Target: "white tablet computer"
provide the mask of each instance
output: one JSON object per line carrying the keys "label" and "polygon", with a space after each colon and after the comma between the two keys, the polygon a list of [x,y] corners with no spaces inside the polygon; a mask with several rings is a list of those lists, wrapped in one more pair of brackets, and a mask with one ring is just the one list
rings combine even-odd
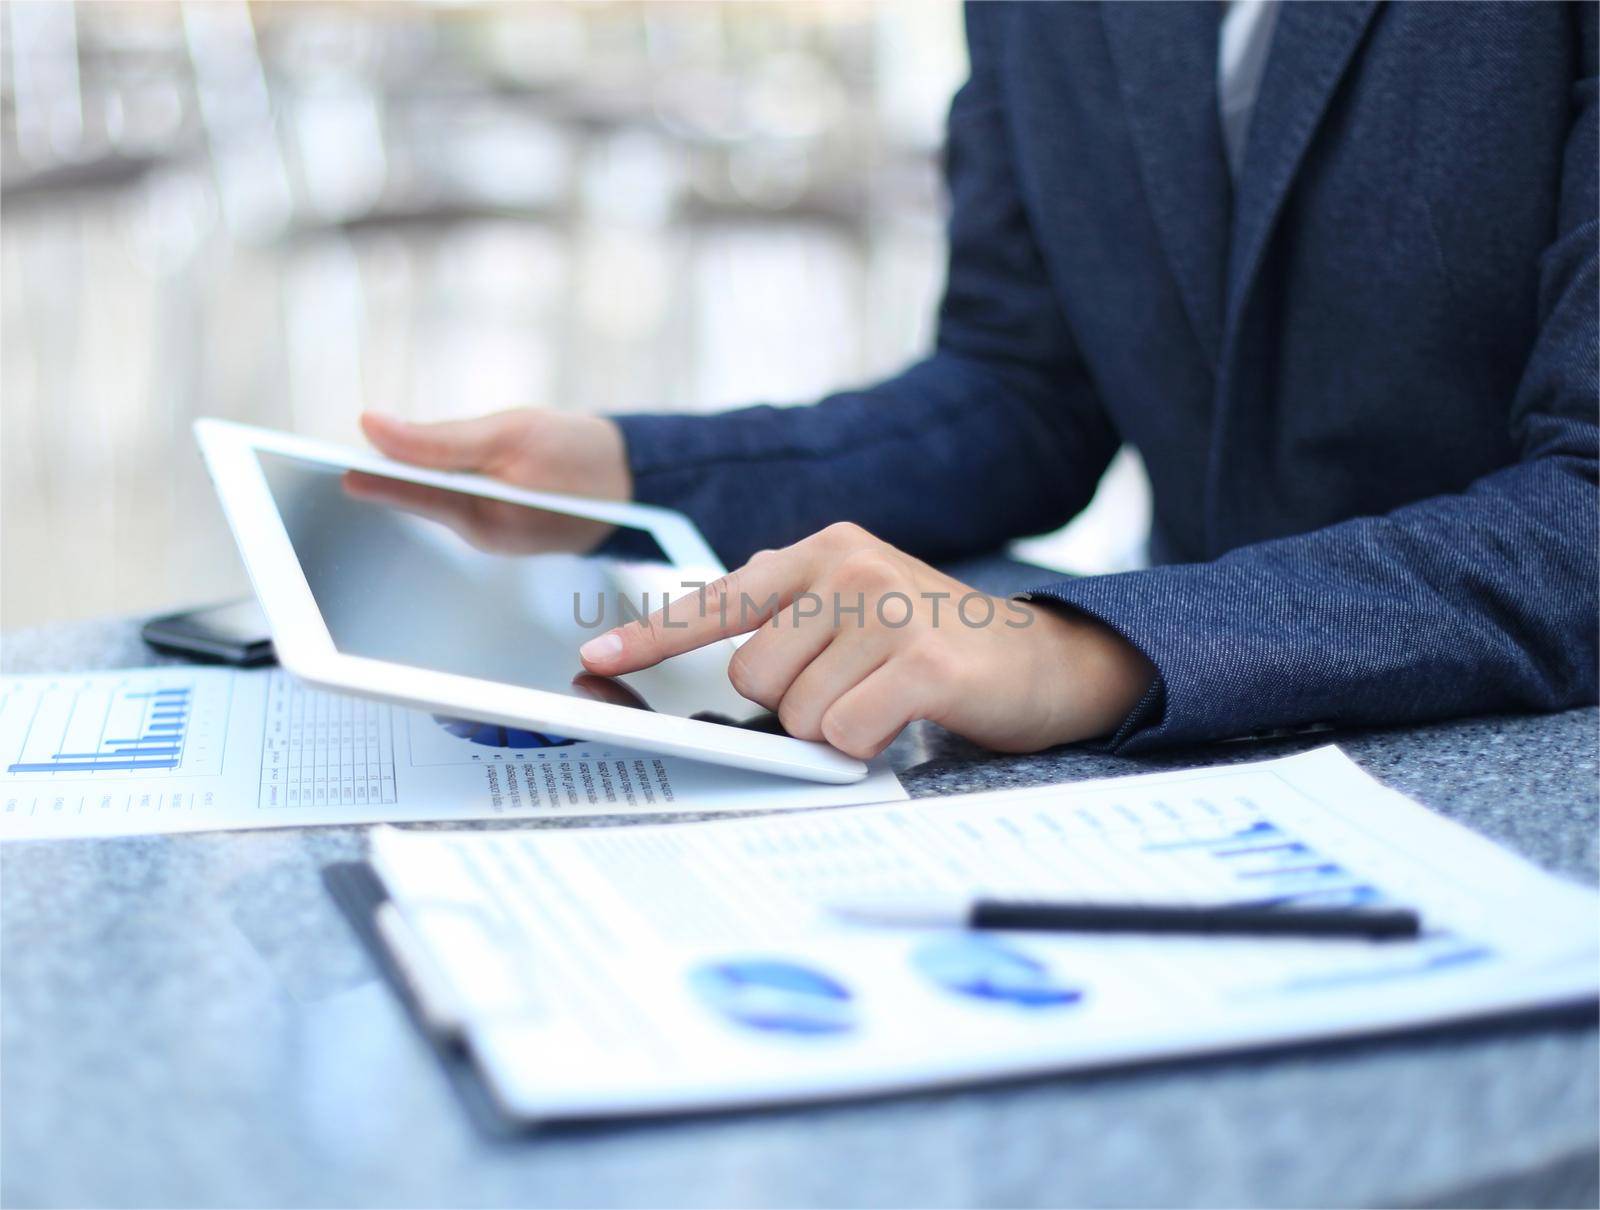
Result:
{"label": "white tablet computer", "polygon": [[723,641],[622,678],[600,678],[584,671],[576,650],[589,637],[680,596],[724,570],[689,519],[670,510],[521,490],[483,477],[430,471],[359,451],[218,420],[200,420],[194,429],[284,667],[314,685],[394,701],[468,720],[625,745],[789,776],[842,784],[865,776],[866,766],[829,746],[782,735],[771,715],[734,692],[725,672],[735,643]]}

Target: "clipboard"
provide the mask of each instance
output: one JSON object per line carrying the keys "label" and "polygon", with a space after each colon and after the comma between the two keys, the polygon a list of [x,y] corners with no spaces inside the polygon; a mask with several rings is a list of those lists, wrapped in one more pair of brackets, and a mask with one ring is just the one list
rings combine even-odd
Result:
{"label": "clipboard", "polygon": [[[375,871],[367,862],[338,862],[322,867],[322,882],[415,1027],[433,1051],[446,1078],[471,1123],[486,1140],[507,1142],[533,1135],[584,1129],[584,1119],[550,1120],[518,1117],[507,1112],[495,1099],[460,1032],[441,1028],[437,1006],[424,1004],[391,943],[398,933],[381,931],[376,921],[392,897]],[[1422,1035],[1472,1037],[1568,1023],[1589,1025],[1593,1020],[1592,1003],[1555,1004],[1505,1013],[1493,1018],[1376,1030],[1367,1035],[1367,1042],[1380,1043]],[[1267,1051],[1338,1052],[1348,1046],[1348,1039],[1327,1038],[1250,1049]],[[1160,1063],[1161,1059],[1137,1059],[1100,1066],[1099,1072],[1133,1070]],[[1061,1072],[994,1080],[1000,1086],[1037,1079],[1060,1078]],[[776,1104],[747,1112],[780,1112],[793,1106]],[[690,1117],[713,1116],[721,1111],[711,1110],[673,1116]],[[891,1099],[905,1093],[887,1092],[871,1099]],[[1201,1056],[1226,1063],[1232,1056]]]}
{"label": "clipboard", "polygon": [[[492,1096],[461,1033],[440,1016],[440,1006],[426,1002],[412,970],[405,969],[401,952],[421,954],[413,941],[411,951],[396,950],[395,939],[407,935],[394,929],[405,929],[402,915],[384,910],[392,898],[373,868],[366,862],[338,862],[322,867],[322,882],[419,1033],[435,1053],[453,1091],[476,1129],[488,1139],[509,1139],[530,1134],[541,1126],[541,1122],[509,1116]],[[399,924],[380,928],[379,920],[395,921]]]}
{"label": "clipboard", "polygon": [[[371,863],[330,867],[324,880],[446,1066],[474,1120],[496,1134],[507,1125],[633,1120],[851,1100],[1439,1028],[1594,1003],[1595,893],[1555,878],[1373,781],[1334,748],[1270,762],[952,797],[914,812],[897,805],[630,829],[622,845],[608,829],[374,833]],[[1064,938],[942,929],[856,928],[827,913],[842,888],[901,887],[910,860],[929,888],[1040,886],[1037,867],[1065,856],[1117,860],[1121,888],[1205,888],[1213,901],[1244,890],[1367,902],[1403,892],[1430,927],[1402,950],[1241,941],[1248,954],[1136,939],[1090,946]],[[1180,1005],[1163,998],[1157,958],[1184,958],[1195,992]],[[759,915],[728,914],[731,893],[764,906]],[[943,874],[954,848],[961,879]]]}

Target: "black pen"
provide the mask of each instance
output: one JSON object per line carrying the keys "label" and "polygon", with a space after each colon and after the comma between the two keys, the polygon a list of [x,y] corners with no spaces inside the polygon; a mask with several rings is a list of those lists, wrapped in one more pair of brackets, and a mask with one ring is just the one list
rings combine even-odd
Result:
{"label": "black pen", "polygon": [[886,896],[829,903],[828,910],[837,917],[861,924],[902,927],[1183,935],[1220,935],[1394,938],[1415,938],[1422,925],[1416,911],[1400,908],[1304,908],[1267,906],[1259,903],[1200,905],[1070,902],[924,896]]}

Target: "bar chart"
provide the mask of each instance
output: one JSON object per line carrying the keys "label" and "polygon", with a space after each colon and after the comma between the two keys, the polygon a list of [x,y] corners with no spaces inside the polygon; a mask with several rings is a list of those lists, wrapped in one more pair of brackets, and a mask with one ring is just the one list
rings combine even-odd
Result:
{"label": "bar chart", "polygon": [[0,708],[8,725],[4,728],[11,749],[5,769],[11,775],[136,776],[147,771],[212,775],[220,771],[229,697],[225,684],[175,676],[170,683],[151,686],[148,679],[133,684],[71,679],[8,688]]}

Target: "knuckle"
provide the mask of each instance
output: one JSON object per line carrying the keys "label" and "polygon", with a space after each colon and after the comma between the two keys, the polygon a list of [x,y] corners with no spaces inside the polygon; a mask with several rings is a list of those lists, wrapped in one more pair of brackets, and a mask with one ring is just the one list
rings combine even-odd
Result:
{"label": "knuckle", "polygon": [[834,708],[824,712],[819,724],[820,737],[840,751],[857,759],[868,759],[876,754],[877,746],[863,737],[858,723],[848,717],[844,711]]}
{"label": "knuckle", "polygon": [[725,603],[737,603],[741,582],[738,571],[731,571],[706,584],[700,591],[700,606],[704,614],[716,614],[722,611]]}
{"label": "knuckle", "polygon": [[769,704],[764,688],[765,682],[757,655],[750,651],[751,644],[747,643],[735,651],[729,662],[728,675],[735,690],[748,699],[765,705]]}
{"label": "knuckle", "polygon": [[843,557],[836,568],[835,577],[842,586],[866,592],[887,592],[899,583],[898,570],[890,559],[880,552],[872,549],[862,548],[853,551]]}
{"label": "knuckle", "polygon": [[729,572],[708,584],[703,591],[702,606],[705,615],[714,616],[723,622],[738,624],[741,628],[762,623],[777,604],[778,598],[772,593],[762,593],[743,567]]}
{"label": "knuckle", "polygon": [[831,524],[821,531],[820,535],[828,545],[837,548],[847,548],[861,545],[872,540],[871,536],[861,525],[848,521],[839,521]]}
{"label": "knuckle", "polygon": [[731,656],[726,670],[730,683],[742,696],[751,697],[751,690],[754,686],[748,657],[745,653],[745,647],[740,647]]}
{"label": "knuckle", "polygon": [[957,669],[957,660],[947,645],[937,641],[930,636],[926,636],[909,645],[904,657],[910,669],[918,679],[926,683],[944,684],[952,680]]}
{"label": "knuckle", "polygon": [[623,640],[627,653],[631,656],[645,656],[652,652],[658,643],[659,635],[653,616],[647,616],[618,629],[618,634]]}
{"label": "knuckle", "polygon": [[790,694],[780,702],[777,711],[779,722],[787,733],[796,738],[812,740],[821,738],[821,733],[813,711],[809,709],[806,703],[797,699],[796,695]]}

